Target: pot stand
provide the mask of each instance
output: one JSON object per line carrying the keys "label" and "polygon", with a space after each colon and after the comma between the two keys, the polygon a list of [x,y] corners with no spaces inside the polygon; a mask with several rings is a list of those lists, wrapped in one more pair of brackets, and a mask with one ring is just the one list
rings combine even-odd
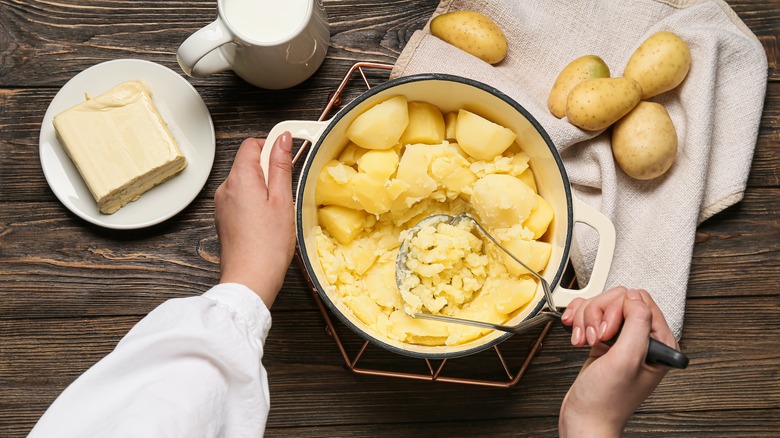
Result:
{"label": "pot stand", "polygon": [[[550,330],[555,318],[556,307],[548,301],[546,308],[523,324],[528,331],[528,335],[517,335],[479,354],[455,359],[441,359],[437,365],[430,359],[407,358],[420,368],[420,363],[425,362],[422,371],[410,371],[374,369],[375,364],[381,367],[382,363],[366,354],[370,346],[381,355],[391,355],[395,368],[399,365],[397,360],[401,356],[371,345],[369,341],[364,340],[355,334],[353,339],[341,339],[336,325],[312,281],[303,269],[304,274],[312,290],[314,299],[326,323],[326,332],[335,342],[348,369],[357,374],[371,375],[420,380],[435,381],[506,388],[515,386],[520,380],[535,356],[541,351],[544,339]],[[327,103],[318,121],[325,120],[333,109],[342,103],[342,96],[347,90],[353,76],[359,75],[365,88],[372,88],[366,73],[367,70],[390,70],[394,67],[389,64],[366,62],[358,62],[351,67],[337,88],[329,94]],[[500,378],[484,377],[485,371],[491,369],[484,363],[490,359],[494,364],[498,358]],[[293,166],[304,155],[311,143],[305,140],[294,157]],[[565,272],[572,277],[568,286],[572,288],[576,283],[570,265]],[[449,364],[448,371],[452,369],[458,375],[444,375],[445,364]],[[296,258],[303,267],[300,251],[296,248]],[[362,360],[369,363],[367,368],[357,365]],[[357,352],[351,355],[347,350],[357,347]],[[540,325],[542,330],[535,333]]]}

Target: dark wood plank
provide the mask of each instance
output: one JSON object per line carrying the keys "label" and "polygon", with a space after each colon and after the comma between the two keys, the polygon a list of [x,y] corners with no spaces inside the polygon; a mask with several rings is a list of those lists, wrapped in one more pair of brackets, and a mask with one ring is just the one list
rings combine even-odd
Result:
{"label": "dark wood plank", "polygon": [[[9,279],[0,291],[0,318],[36,318],[57,316],[143,315],[165,299],[202,293],[218,281],[219,248],[213,223],[211,198],[198,200],[174,220],[145,231],[117,232],[91,226],[70,214],[60,204],[5,203],[0,221],[0,277]],[[750,189],[742,202],[705,222],[698,230],[689,283],[689,296],[694,298],[756,296],[779,297],[775,282],[780,276],[780,228],[777,222],[780,189]],[[309,288],[298,265],[294,263],[290,269],[284,291],[276,305],[276,310],[313,309]]]}
{"label": "dark wood plank", "polygon": [[[354,374],[346,370],[334,344],[323,329],[324,324],[318,311],[274,312],[274,327],[266,345],[264,363],[269,372],[273,401],[268,430],[281,433],[289,428],[324,428],[342,425],[359,428],[363,425],[421,423],[438,425],[444,434],[457,434],[464,424],[516,420],[535,433],[543,433],[556,424],[557,407],[576,375],[586,352],[571,347],[563,331],[555,327],[547,338],[544,348],[518,386],[510,389],[476,387],[445,383],[423,382]],[[691,359],[689,370],[672,372],[640,410],[636,428],[647,422],[674,430],[695,430],[692,425],[721,411],[776,410],[780,401],[780,381],[776,365],[780,357],[775,341],[780,334],[777,302],[768,305],[764,299],[751,297],[737,300],[690,300],[682,346]],[[109,351],[139,317],[106,317],[0,321],[0,383],[4,389],[4,400],[0,410],[0,430],[29,428],[48,405],[67,384]],[[371,365],[398,365],[395,356],[371,346],[366,354]],[[452,360],[455,369],[457,361],[470,360],[486,369],[497,364],[495,356],[488,352],[469,358]],[[515,359],[511,348],[522,348],[530,338],[517,337],[504,344],[509,362]],[[356,336],[341,332],[348,346]],[[410,358],[407,365],[423,365]],[[294,414],[306,410],[306,416]]]}
{"label": "dark wood plank", "polygon": [[[158,62],[181,74],[173,54],[182,40],[215,17],[214,1],[174,2],[96,0],[57,2],[0,0],[0,389],[0,436],[24,436],[63,388],[112,348],[134,323],[163,300],[199,294],[219,280],[219,252],[212,215],[214,191],[227,174],[240,141],[249,136],[263,136],[277,122],[290,119],[317,119],[330,91],[356,60],[393,62],[415,29],[421,28],[435,8],[438,0],[378,2],[326,0],[333,36],[328,58],[315,76],[292,90],[272,91],[251,88],[230,72],[191,81],[207,103],[217,131],[217,155],[211,177],[196,200],[173,220],[145,230],[121,233],[91,226],[68,212],[49,191],[38,162],[38,133],[45,110],[59,87],[81,70],[104,60],[134,57]],[[773,0],[733,0],[728,3],[759,38],[767,54],[769,81],[758,141],[744,200],[700,225],[696,235],[681,345],[692,361],[687,371],[673,371],[630,421],[625,436],[775,436],[780,428],[780,357],[776,341],[780,335],[780,299],[776,283],[780,275],[780,222],[778,218],[780,143],[780,2]],[[559,404],[585,357],[585,350],[572,348],[562,330],[554,327],[520,385],[509,390],[355,374],[347,370],[298,266],[293,264],[273,311],[274,327],[268,339],[264,362],[270,373],[272,407],[266,436],[555,436]],[[500,378],[503,371],[490,351],[447,362],[445,372],[467,377]],[[361,360],[362,367],[425,372],[425,364],[370,346]],[[518,366],[533,337],[516,337],[500,345],[509,363]],[[362,339],[335,323],[351,355],[362,346]],[[379,83],[387,76],[384,71],[371,77]],[[345,101],[361,91],[355,86]]]}
{"label": "dark wood plank", "polygon": [[[163,3],[152,1],[127,2],[94,0],[57,3],[45,2],[11,2],[3,0],[0,4],[1,30],[0,60],[0,87],[9,88],[24,86],[58,87],[86,67],[106,60],[124,58],[140,58],[155,61],[179,72],[174,56],[178,46],[191,34],[216,18],[216,1],[189,2],[185,5],[169,2]],[[318,73],[318,80],[334,80],[340,77],[345,68],[357,60],[393,63],[414,30],[422,27],[434,10],[436,1],[418,2],[410,0],[387,2],[364,2],[356,0],[324,1],[330,20],[332,40],[328,59]],[[193,81],[199,86],[246,85],[232,73],[223,73],[210,78]]]}
{"label": "dark wood plank", "polygon": [[[205,188],[205,194],[210,197],[227,174],[238,146],[248,136],[265,136],[276,123],[292,119],[316,120],[320,115],[334,86],[332,82],[330,86],[323,84],[306,88],[292,100],[283,92],[241,87],[199,87],[199,92],[207,103],[213,119],[217,136],[216,156],[211,178]],[[48,89],[28,88],[4,90],[0,88],[0,186],[0,201],[56,201],[47,184],[40,166],[38,151],[38,140],[43,116],[56,91]],[[777,164],[780,160],[780,82],[771,82],[768,87],[764,114],[748,182],[750,187],[777,187],[780,183],[780,175]],[[387,78],[387,72],[371,72],[372,83],[380,83]],[[353,97],[363,89],[356,85],[350,88]],[[345,66],[339,76],[346,74],[349,66]]]}

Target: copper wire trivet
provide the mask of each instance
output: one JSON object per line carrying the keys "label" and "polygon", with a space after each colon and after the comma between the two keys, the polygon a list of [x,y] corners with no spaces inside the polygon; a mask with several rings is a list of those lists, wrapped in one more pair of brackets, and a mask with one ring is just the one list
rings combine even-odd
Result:
{"label": "copper wire trivet", "polygon": [[[528,337],[524,335],[514,335],[510,339],[482,352],[465,358],[443,359],[436,364],[434,360],[407,358],[411,361],[424,361],[423,372],[377,369],[359,366],[362,358],[366,363],[369,349],[378,350],[383,354],[389,354],[393,356],[394,367],[398,367],[398,354],[388,352],[380,347],[374,345],[348,330],[358,340],[356,352],[348,352],[348,347],[340,336],[336,325],[311,279],[304,274],[312,290],[314,299],[326,323],[326,332],[335,342],[348,369],[355,373],[359,374],[422,380],[507,388],[515,386],[524,375],[533,358],[541,351],[544,339],[552,325],[552,321],[548,322],[534,338],[534,331],[529,333],[531,342],[527,343]],[[351,67],[338,86],[329,96],[328,102],[318,120],[325,120],[333,109],[342,104],[342,95],[354,75],[359,75],[365,88],[370,90],[371,86],[365,70],[390,70],[394,67],[389,64],[366,62],[358,62]],[[477,368],[481,374],[490,366],[487,361],[491,356],[494,360],[492,365],[501,377],[473,378],[445,374],[445,365],[460,361],[477,359],[481,362]],[[507,352],[512,348],[523,349],[528,348],[524,358],[514,361]],[[293,165],[304,155],[310,143],[304,141],[293,159]],[[296,251],[297,258],[301,263],[301,252]],[[455,367],[449,366],[448,371]]]}

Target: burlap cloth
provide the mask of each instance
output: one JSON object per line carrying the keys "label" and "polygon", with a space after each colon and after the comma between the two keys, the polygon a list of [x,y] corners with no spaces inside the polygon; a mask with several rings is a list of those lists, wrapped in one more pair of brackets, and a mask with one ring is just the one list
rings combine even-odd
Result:
{"label": "burlap cloth", "polygon": [[[759,41],[724,2],[717,0],[601,0],[597,1],[443,0],[433,16],[453,10],[477,10],[492,18],[506,34],[509,48],[506,59],[493,67],[429,34],[429,25],[414,34],[402,52],[392,72],[392,77],[431,72],[447,73],[468,77],[494,86],[516,100],[538,119],[550,136],[562,156],[575,196],[609,216],[617,230],[616,250],[607,286],[621,285],[647,289],[657,301],[678,339],[682,331],[686,292],[696,228],[702,221],[742,199],[757,137],[767,80],[767,59]],[[691,48],[692,64],[686,80],[676,89],[650,99],[666,106],[677,130],[680,144],[675,162],[667,174],[653,181],[635,181],[618,169],[611,155],[610,130],[598,133],[584,131],[548,113],[547,96],[559,71],[572,60],[586,54],[597,54],[605,60],[614,76],[620,76],[628,59],[639,44],[656,31],[669,30],[683,38]],[[575,227],[571,259],[581,285],[587,283],[595,255],[597,233],[581,223]]]}

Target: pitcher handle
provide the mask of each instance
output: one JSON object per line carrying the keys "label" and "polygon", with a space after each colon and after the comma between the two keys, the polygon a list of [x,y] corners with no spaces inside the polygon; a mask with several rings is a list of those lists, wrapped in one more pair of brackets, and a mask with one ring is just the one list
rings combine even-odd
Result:
{"label": "pitcher handle", "polygon": [[553,293],[555,307],[567,307],[572,300],[579,297],[586,299],[596,296],[603,291],[612,265],[616,240],[616,232],[613,223],[601,212],[576,198],[572,195],[574,218],[575,223],[579,222],[591,226],[599,233],[599,242],[596,256],[590,280],[584,288],[577,290],[558,286]]}
{"label": "pitcher handle", "polygon": [[193,33],[181,44],[177,52],[177,61],[184,72],[190,77],[203,77],[230,69],[230,64],[219,48],[223,45],[232,41],[233,35],[219,16],[215,21]]}
{"label": "pitcher handle", "polygon": [[291,120],[281,122],[277,124],[272,128],[267,137],[260,158],[260,165],[264,175],[266,184],[268,184],[268,177],[270,157],[271,151],[275,142],[280,135],[286,131],[291,133],[292,138],[311,141],[312,145],[316,143],[328,125],[330,121],[303,121]]}

